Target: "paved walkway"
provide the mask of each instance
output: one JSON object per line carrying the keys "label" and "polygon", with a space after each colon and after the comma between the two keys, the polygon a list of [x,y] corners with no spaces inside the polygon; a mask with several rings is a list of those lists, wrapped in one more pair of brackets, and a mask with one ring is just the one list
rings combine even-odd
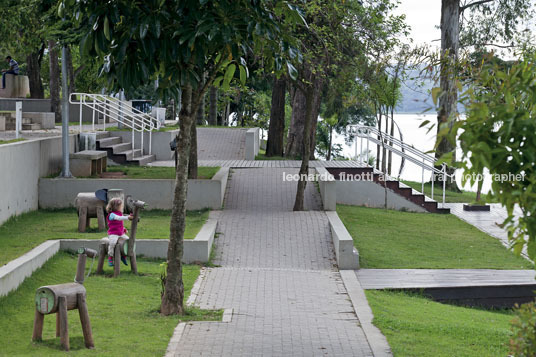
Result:
{"label": "paved walkway", "polygon": [[245,160],[245,141],[247,129],[204,128],[197,128],[197,136],[198,158],[200,160],[212,160],[216,159],[229,160]]}
{"label": "paved walkway", "polygon": [[[200,166],[214,166],[238,168],[297,168],[301,167],[301,161],[295,160],[204,160],[200,159],[197,164]],[[309,163],[310,168],[319,167],[327,167],[331,168],[340,167],[363,167],[362,163],[358,161],[352,161],[348,160],[340,161],[332,161],[314,160]],[[148,166],[163,167],[174,167],[174,161],[170,160],[168,161],[156,161],[149,164]]]}
{"label": "paved walkway", "polygon": [[179,356],[197,355],[210,356],[325,356],[372,356],[371,349],[355,313],[340,275],[335,268],[334,255],[327,218],[324,212],[314,210],[320,208],[320,198],[315,185],[308,185],[306,193],[306,212],[291,212],[297,183],[282,181],[282,172],[297,173],[297,169],[234,169],[230,180],[225,203],[225,208],[220,217],[219,234],[215,242],[215,257],[213,262],[221,267],[208,269],[194,304],[206,309],[234,309],[232,321],[227,323],[191,323],[186,326],[177,349],[173,354]]}

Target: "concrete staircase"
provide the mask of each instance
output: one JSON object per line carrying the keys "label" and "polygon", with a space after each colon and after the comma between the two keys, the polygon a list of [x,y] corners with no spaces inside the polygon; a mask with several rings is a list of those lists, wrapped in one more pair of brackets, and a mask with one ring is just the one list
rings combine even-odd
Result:
{"label": "concrete staircase", "polygon": [[141,149],[136,149],[132,150],[132,142],[123,142],[122,137],[111,136],[110,132],[97,132],[96,144],[97,150],[106,151],[109,159],[119,164],[129,164],[142,166],[154,161],[155,161],[156,157],[155,155],[141,155]]}
{"label": "concrete staircase", "polygon": [[[22,112],[22,130],[32,130],[55,129],[55,117],[53,112]],[[16,130],[16,116],[15,112],[9,112],[7,113],[0,113],[0,115],[5,123],[5,127],[4,130]]]}
{"label": "concrete staircase", "polygon": [[[450,209],[439,207],[439,203],[405,184],[393,178],[389,178],[384,182],[380,177],[382,173],[370,167],[360,167],[358,168],[328,168],[327,170],[337,179],[339,179],[339,175],[344,172],[344,173],[354,175],[365,175],[369,174],[372,175],[373,182],[383,187],[385,182],[388,189],[401,196],[407,200],[423,208],[427,211],[433,213],[446,214],[450,213]],[[441,194],[441,189],[438,187],[438,193]]]}

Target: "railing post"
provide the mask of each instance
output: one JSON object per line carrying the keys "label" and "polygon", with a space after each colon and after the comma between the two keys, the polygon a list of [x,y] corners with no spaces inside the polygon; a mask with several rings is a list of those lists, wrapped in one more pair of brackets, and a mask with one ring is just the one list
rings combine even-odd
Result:
{"label": "railing post", "polygon": [[134,153],[135,145],[134,147],[135,136],[134,129],[134,125],[132,125],[132,154],[134,157]]}
{"label": "railing post", "polygon": [[366,157],[367,158],[366,165],[367,167],[369,164],[369,139],[367,134],[367,142]]}
{"label": "railing post", "polygon": [[83,97],[85,101],[85,96],[81,96],[80,98],[80,102],[79,119],[79,132],[82,133],[82,119],[83,107],[83,103],[82,99]]}
{"label": "railing post", "polygon": [[153,154],[152,153],[152,128],[149,132],[149,155]]}
{"label": "railing post", "polygon": [[433,170],[432,172],[431,189],[431,197],[433,201],[434,198],[434,185],[435,177],[435,173]]}
{"label": "railing post", "polygon": [[94,124],[95,122],[95,115],[96,103],[95,105],[96,101],[96,98],[94,98],[92,99],[93,103],[93,107],[92,120],[92,132],[96,131],[95,130]]}
{"label": "railing post", "polygon": [[422,182],[422,191],[421,191],[424,195],[424,171],[425,159],[423,158],[422,174],[421,180]]}
{"label": "railing post", "polygon": [[443,208],[445,204],[445,199],[446,181],[447,177],[446,172],[446,166],[444,162],[443,165],[443,206],[442,204]]}
{"label": "railing post", "polygon": [[139,156],[143,156],[144,148],[144,135],[145,123],[142,119],[142,129],[140,133],[141,139],[141,155]]}
{"label": "railing post", "polygon": [[[363,161],[361,157],[363,149],[363,139],[364,138],[360,137],[360,150],[359,155],[361,163]],[[357,154],[356,157],[357,159]],[[357,147],[356,148],[357,150]]]}

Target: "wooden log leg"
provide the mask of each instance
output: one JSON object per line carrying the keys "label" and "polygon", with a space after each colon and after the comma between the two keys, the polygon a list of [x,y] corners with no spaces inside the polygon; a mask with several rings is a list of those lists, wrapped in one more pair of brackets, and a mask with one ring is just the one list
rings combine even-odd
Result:
{"label": "wooden log leg", "polygon": [[96,208],[98,223],[98,227],[99,231],[103,231],[106,230],[106,226],[103,208],[102,207],[98,207]]}
{"label": "wooden log leg", "polygon": [[58,296],[58,309],[60,320],[60,343],[65,350],[68,351],[70,350],[69,338],[68,327],[68,323],[67,304],[65,296]]}
{"label": "wooden log leg", "polygon": [[87,226],[89,226],[88,222],[89,220],[87,212],[87,207],[80,207],[79,210],[79,215],[78,230],[80,233],[84,233],[86,230]]}
{"label": "wooden log leg", "polygon": [[114,278],[119,276],[120,272],[121,256],[120,251],[120,247],[119,242],[118,242],[115,247],[114,252],[114,274],[113,276]]}
{"label": "wooden log leg", "polygon": [[137,274],[138,273],[137,268],[136,254],[134,252],[133,254],[130,258],[131,271],[135,274]]}
{"label": "wooden log leg", "polygon": [[80,319],[84,337],[85,344],[86,348],[92,349],[94,348],[94,344],[90,322],[86,301],[85,295],[81,293],[77,293],[77,303]]}
{"label": "wooden log leg", "polygon": [[90,226],[90,217],[88,213],[86,221],[86,227],[89,228]]}
{"label": "wooden log leg", "polygon": [[36,307],[35,315],[33,331],[32,340],[35,341],[41,341],[42,339],[42,333],[44,321],[44,315],[37,310],[37,308]]}
{"label": "wooden log leg", "polygon": [[55,315],[56,315],[56,337],[60,337],[60,316],[58,311]]}
{"label": "wooden log leg", "polygon": [[99,246],[99,255],[98,264],[96,272],[96,274],[102,274],[103,272],[103,267],[105,259],[106,255],[107,257],[107,252],[106,243],[102,242],[101,242]]}

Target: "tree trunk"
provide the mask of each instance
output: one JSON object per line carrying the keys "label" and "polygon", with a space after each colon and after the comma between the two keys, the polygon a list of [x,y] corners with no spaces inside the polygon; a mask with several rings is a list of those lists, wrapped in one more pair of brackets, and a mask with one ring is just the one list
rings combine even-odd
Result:
{"label": "tree trunk", "polygon": [[[198,175],[198,171],[197,148],[197,129],[196,131],[197,126],[195,120],[191,126],[191,142],[189,159],[188,172],[188,179],[197,179]],[[205,100],[201,99],[200,107]],[[198,110],[197,114],[200,112]]]}
{"label": "tree trunk", "polygon": [[184,236],[186,213],[187,181],[191,140],[191,130],[195,117],[195,113],[192,109],[192,90],[191,86],[187,86],[182,93],[182,104],[179,123],[180,127],[179,133],[177,139],[177,149],[178,163],[176,169],[176,181],[175,185],[170,227],[170,239],[168,250],[166,276],[164,291],[162,298],[161,309],[161,314],[165,315],[180,314],[184,314],[183,298],[184,300],[184,288],[182,275],[183,240]]}
{"label": "tree trunk", "polygon": [[285,152],[285,156],[291,158],[303,158],[303,153],[304,131],[306,118],[306,95],[300,90],[296,88],[294,95],[292,105],[292,114],[290,127],[288,131],[287,145]]}
{"label": "tree trunk", "polygon": [[[380,144],[377,144],[377,149],[376,168],[378,170],[380,170],[381,157]],[[382,117],[381,106],[378,106],[378,129],[380,133],[381,131],[381,127]],[[381,136],[379,134],[376,139],[381,140]]]}
{"label": "tree trunk", "polygon": [[68,93],[72,93],[76,92],[75,81],[75,75],[72,58],[72,54],[71,51],[70,46],[66,46],[66,56],[67,64],[68,84]]}
{"label": "tree trunk", "polygon": [[[384,138],[382,138],[382,171],[383,173],[387,173],[387,154],[385,146]],[[385,133],[388,133],[388,112],[386,107],[384,112],[385,114],[385,120],[384,118],[385,124]]]}
{"label": "tree trunk", "polygon": [[310,160],[315,160],[316,140],[316,130],[318,121],[318,117],[320,112],[321,98],[323,86],[324,82],[319,79],[317,79],[314,83],[313,101],[312,122],[311,128],[310,155]]}
{"label": "tree trunk", "polygon": [[[446,125],[452,128],[456,118],[457,108],[457,91],[456,80],[457,76],[455,67],[457,60],[459,44],[459,32],[460,0],[442,0],[441,19],[441,58],[440,81],[441,92],[439,99],[438,123],[437,128],[438,132]],[[437,147],[435,156],[438,158],[447,153],[452,152],[455,159],[455,145],[452,145],[446,138],[442,138]],[[455,182],[448,181],[446,186],[457,191],[457,186]],[[448,169],[447,173],[452,174],[454,169]]]}
{"label": "tree trunk", "polygon": [[285,119],[285,106],[286,84],[286,80],[283,76],[278,79],[276,76],[274,79],[272,93],[272,97],[270,118],[266,151],[266,156],[270,157],[273,156],[283,156],[284,137]]}
{"label": "tree trunk", "polygon": [[209,111],[208,124],[211,125],[217,125],[217,88],[213,86],[211,86],[209,92]]}
{"label": "tree trunk", "polygon": [[31,98],[36,99],[44,99],[44,90],[40,73],[39,54],[40,50],[36,50],[27,56],[27,69],[29,81],[30,93]]}
{"label": "tree trunk", "polygon": [[299,173],[300,178],[298,184],[295,202],[293,209],[295,211],[304,211],[304,194],[307,182],[304,178],[308,174],[309,170],[310,144],[310,135],[306,134],[311,130],[313,110],[314,103],[313,102],[314,90],[312,85],[307,85],[305,94],[306,100],[305,120],[304,124],[303,147],[303,152],[301,165]]}
{"label": "tree trunk", "polygon": [[55,41],[49,39],[48,43],[49,51],[49,67],[50,79],[49,83],[50,87],[51,109],[55,114],[55,122],[61,122],[61,116],[60,93],[60,72],[57,47]]}
{"label": "tree trunk", "polygon": [[[391,119],[390,134],[392,138],[394,135],[394,107],[391,107]],[[388,174],[391,175],[392,169],[392,151],[389,151],[388,154]],[[392,147],[393,146],[393,142],[391,141],[389,141],[389,145]]]}
{"label": "tree trunk", "polygon": [[197,119],[196,124],[199,125],[205,125],[205,96],[204,94],[201,98],[200,104],[197,111]]}

